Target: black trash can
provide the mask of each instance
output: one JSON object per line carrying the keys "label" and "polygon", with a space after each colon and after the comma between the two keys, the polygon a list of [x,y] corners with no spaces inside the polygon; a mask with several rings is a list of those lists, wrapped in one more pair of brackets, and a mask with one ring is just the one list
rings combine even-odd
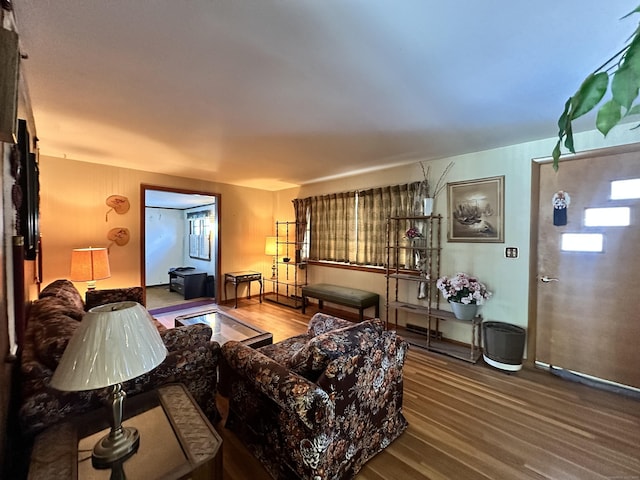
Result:
{"label": "black trash can", "polygon": [[482,325],[484,341],[484,346],[483,357],[486,363],[499,369],[510,371],[517,371],[521,369],[525,345],[526,333],[525,329],[521,327],[503,322],[489,321],[485,321]]}
{"label": "black trash can", "polygon": [[210,275],[208,275],[206,280],[205,291],[205,296],[207,297],[211,297],[211,298],[215,297],[215,285],[214,276]]}

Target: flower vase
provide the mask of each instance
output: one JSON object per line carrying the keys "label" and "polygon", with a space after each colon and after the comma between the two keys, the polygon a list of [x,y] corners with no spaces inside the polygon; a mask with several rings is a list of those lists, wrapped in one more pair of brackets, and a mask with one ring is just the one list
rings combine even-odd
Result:
{"label": "flower vase", "polygon": [[433,208],[434,200],[433,198],[424,198],[423,201],[423,215],[426,216],[431,216],[433,212]]}
{"label": "flower vase", "polygon": [[477,304],[465,304],[457,302],[450,302],[454,315],[457,319],[462,320],[470,321],[474,319],[477,314],[478,306]]}

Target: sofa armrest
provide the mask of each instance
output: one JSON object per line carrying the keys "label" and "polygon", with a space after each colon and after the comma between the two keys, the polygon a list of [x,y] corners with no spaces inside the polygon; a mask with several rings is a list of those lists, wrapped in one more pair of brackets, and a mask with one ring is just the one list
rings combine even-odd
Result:
{"label": "sofa armrest", "polygon": [[229,341],[222,346],[222,356],[232,377],[232,387],[235,389],[237,380],[248,382],[259,391],[273,401],[283,410],[298,418],[304,425],[313,430],[322,429],[330,429],[334,422],[334,406],[326,392],[321,389],[315,384],[278,363],[254,349],[236,341]]}
{"label": "sofa armrest", "polygon": [[197,346],[207,345],[211,343],[212,331],[211,327],[206,324],[196,324],[167,329],[159,333],[168,351],[171,352],[193,348]]}
{"label": "sofa armrest", "polygon": [[105,304],[126,301],[133,301],[139,303],[144,306],[144,301],[143,288],[139,286],[134,287],[98,290],[88,290],[85,294],[85,310],[88,311],[92,308]]}
{"label": "sofa armrest", "polygon": [[387,420],[390,411],[401,412],[403,396],[403,370],[408,344],[392,330],[382,333],[366,350],[354,349],[353,353],[339,357],[331,361],[316,382],[335,402],[336,416],[340,418],[348,413],[352,415],[357,411],[361,418],[369,418],[369,423],[373,424]]}
{"label": "sofa armrest", "polygon": [[[183,328],[181,348],[169,349],[167,356],[163,362],[153,370],[127,382],[122,386],[129,395],[138,394],[169,383],[182,383],[192,395],[210,421],[214,424],[220,419],[215,400],[217,388],[217,368],[220,356],[220,344],[209,340],[211,336],[211,329],[208,325],[200,324]],[[195,331],[193,336],[189,335],[191,330]],[[199,327],[194,329],[190,327]]]}

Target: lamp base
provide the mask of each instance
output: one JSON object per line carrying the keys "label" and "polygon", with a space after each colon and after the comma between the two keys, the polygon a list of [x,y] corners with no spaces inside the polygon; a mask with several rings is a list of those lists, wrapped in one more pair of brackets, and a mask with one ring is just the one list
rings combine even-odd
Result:
{"label": "lamp base", "polygon": [[95,445],[92,456],[92,463],[95,468],[111,468],[112,464],[118,461],[123,461],[127,458],[136,453],[139,447],[140,436],[137,429],[132,427],[122,427],[121,431],[116,434],[110,433],[105,436]]}

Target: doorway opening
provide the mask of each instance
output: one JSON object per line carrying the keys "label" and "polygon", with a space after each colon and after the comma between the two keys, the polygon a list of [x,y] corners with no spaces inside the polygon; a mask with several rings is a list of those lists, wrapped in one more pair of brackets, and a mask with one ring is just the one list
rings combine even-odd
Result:
{"label": "doorway opening", "polygon": [[173,306],[196,302],[213,302],[220,297],[220,252],[219,231],[220,195],[215,193],[141,184],[141,266],[141,284],[145,290],[145,299],[148,309],[169,308]]}

